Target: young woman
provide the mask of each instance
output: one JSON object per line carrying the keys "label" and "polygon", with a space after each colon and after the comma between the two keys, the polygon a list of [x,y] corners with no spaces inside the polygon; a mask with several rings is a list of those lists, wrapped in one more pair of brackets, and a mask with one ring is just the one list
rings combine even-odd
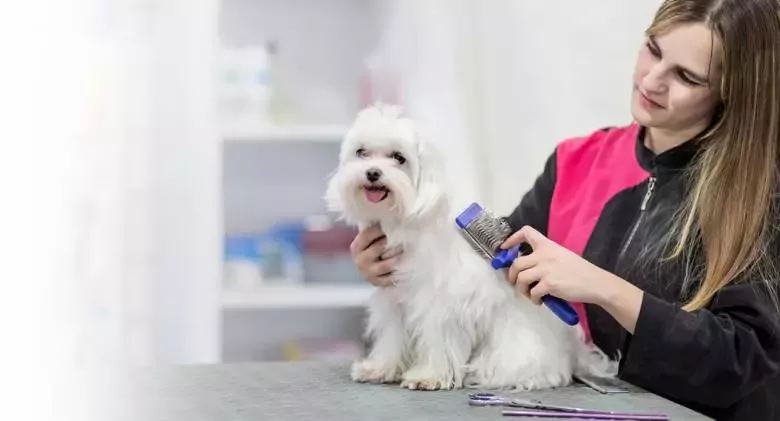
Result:
{"label": "young woman", "polygon": [[[780,2],[776,0],[665,0],[658,10],[637,59],[631,107],[635,122],[629,126],[604,129],[559,144],[535,184],[508,218],[516,233],[505,242],[505,248],[526,241],[535,251],[516,260],[508,273],[508,281],[537,303],[548,293],[578,304],[586,331],[601,349],[621,358],[620,378],[720,420],[780,420],[780,314],[778,307],[780,252],[780,211],[776,198],[780,189]],[[382,233],[375,227],[362,231],[353,242],[353,259],[365,278],[377,285],[391,285],[393,263],[403,255],[382,259]]]}

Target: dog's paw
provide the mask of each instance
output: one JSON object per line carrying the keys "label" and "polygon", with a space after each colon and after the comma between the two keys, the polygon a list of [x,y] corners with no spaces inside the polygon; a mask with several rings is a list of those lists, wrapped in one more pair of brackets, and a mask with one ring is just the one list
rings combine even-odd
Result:
{"label": "dog's paw", "polygon": [[401,387],[413,390],[447,390],[455,388],[454,380],[449,376],[438,373],[430,367],[420,366],[416,366],[404,373],[402,377]]}
{"label": "dog's paw", "polygon": [[380,383],[398,383],[401,379],[400,375],[401,371],[397,364],[388,363],[382,361],[365,359],[352,364],[351,371],[351,376],[352,380],[357,382]]}

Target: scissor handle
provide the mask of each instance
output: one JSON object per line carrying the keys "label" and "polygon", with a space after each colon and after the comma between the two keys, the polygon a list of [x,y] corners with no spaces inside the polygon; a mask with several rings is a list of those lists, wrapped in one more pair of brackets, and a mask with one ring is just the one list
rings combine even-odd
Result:
{"label": "scissor handle", "polygon": [[469,394],[469,405],[474,406],[483,406],[498,405],[503,404],[503,401],[504,400],[492,393],[479,392],[475,393]]}
{"label": "scissor handle", "polygon": [[477,392],[475,393],[468,394],[470,399],[482,400],[495,399],[496,395],[492,393],[486,392]]}

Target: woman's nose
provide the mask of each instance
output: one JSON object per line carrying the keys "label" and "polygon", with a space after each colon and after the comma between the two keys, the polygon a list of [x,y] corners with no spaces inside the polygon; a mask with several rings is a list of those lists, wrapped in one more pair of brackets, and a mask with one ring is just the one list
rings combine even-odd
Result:
{"label": "woman's nose", "polygon": [[664,71],[658,66],[653,66],[649,71],[641,80],[641,88],[647,92],[654,93],[664,93],[666,89],[666,82],[664,78]]}

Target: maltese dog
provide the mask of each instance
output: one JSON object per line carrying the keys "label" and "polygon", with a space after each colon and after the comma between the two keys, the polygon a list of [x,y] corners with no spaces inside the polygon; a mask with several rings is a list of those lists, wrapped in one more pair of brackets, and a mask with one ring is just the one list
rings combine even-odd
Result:
{"label": "maltese dog", "polygon": [[361,228],[378,223],[386,235],[388,251],[404,250],[393,274],[393,286],[376,289],[369,302],[366,335],[372,345],[368,356],[352,365],[351,375],[354,382],[401,383],[404,388],[430,390],[468,387],[528,390],[568,385],[576,373],[612,377],[616,363],[586,341],[580,327],[566,325],[544,306],[538,306],[519,293],[472,248],[456,227],[451,209],[452,200],[443,179],[441,157],[432,144],[420,135],[415,123],[402,115],[399,106],[376,105],[360,112],[342,143],[338,167],[330,178],[325,196],[328,208],[350,224]]}

